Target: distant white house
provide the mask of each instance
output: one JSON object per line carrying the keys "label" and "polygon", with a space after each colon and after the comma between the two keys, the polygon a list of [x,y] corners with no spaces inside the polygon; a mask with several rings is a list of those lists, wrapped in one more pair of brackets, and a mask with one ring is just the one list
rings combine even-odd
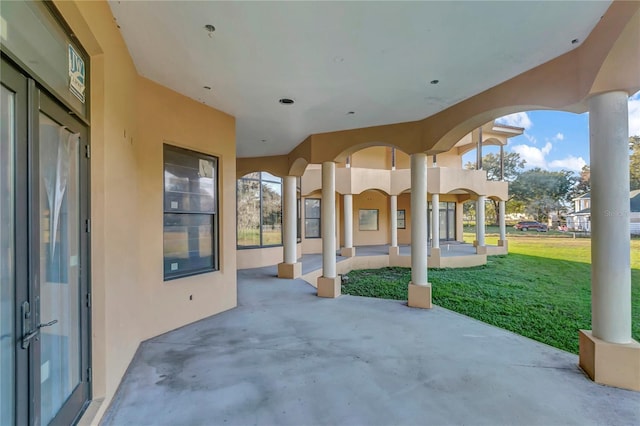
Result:
{"label": "distant white house", "polygon": [[[566,220],[568,230],[575,231],[591,232],[590,217],[590,210],[591,204],[589,192],[572,200],[574,203],[574,212],[567,215]],[[640,235],[640,190],[635,190],[630,192],[630,230],[632,235]]]}
{"label": "distant white house", "polygon": [[569,231],[583,231],[590,232],[590,193],[586,193],[578,197],[573,199],[574,207],[573,213],[567,214],[566,219],[566,225]]}

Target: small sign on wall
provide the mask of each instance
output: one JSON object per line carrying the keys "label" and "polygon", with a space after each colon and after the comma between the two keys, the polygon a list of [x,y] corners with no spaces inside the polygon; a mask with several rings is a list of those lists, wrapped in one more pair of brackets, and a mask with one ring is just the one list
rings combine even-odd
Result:
{"label": "small sign on wall", "polygon": [[69,89],[83,104],[85,101],[85,65],[83,60],[79,54],[75,50],[72,45],[68,44],[68,68],[70,81],[69,82]]}

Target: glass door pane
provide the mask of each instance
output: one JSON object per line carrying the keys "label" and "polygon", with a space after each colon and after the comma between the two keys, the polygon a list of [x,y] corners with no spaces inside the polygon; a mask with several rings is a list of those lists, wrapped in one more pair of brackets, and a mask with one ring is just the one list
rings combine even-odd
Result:
{"label": "glass door pane", "polygon": [[456,207],[455,203],[448,203],[447,214],[447,240],[455,240],[456,236],[456,213],[455,209]]}
{"label": "glass door pane", "polygon": [[15,94],[4,86],[0,86],[0,425],[14,424],[15,397],[14,393],[15,383],[15,338],[14,334],[15,302],[15,223],[14,218],[15,200],[14,179],[15,167],[14,163],[15,155]]}
{"label": "glass door pane", "polygon": [[448,240],[447,229],[447,202],[439,202],[439,234],[441,240]]}
{"label": "glass door pane", "polygon": [[39,136],[40,214],[39,218],[40,232],[39,263],[40,275],[40,322],[44,324],[57,321],[49,326],[41,328],[40,347],[40,403],[42,424],[48,424],[57,413],[81,381],[82,355],[80,333],[81,329],[80,234],[80,152],[79,136],[41,112],[39,116]]}

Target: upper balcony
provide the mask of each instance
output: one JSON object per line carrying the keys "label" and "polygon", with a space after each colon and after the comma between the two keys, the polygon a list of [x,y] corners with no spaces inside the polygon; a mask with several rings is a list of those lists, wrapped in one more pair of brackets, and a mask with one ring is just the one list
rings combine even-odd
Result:
{"label": "upper balcony", "polygon": [[[486,172],[481,170],[471,170],[442,167],[429,167],[427,171],[427,191],[431,194],[469,194],[471,198],[482,195],[503,200],[508,200],[508,182],[487,181]],[[351,167],[336,169],[336,192],[343,194],[359,194],[367,190],[378,190],[390,195],[397,195],[411,190],[411,173],[409,169],[391,170]],[[306,171],[302,178],[302,195],[307,195],[322,189],[321,169],[314,168]]]}

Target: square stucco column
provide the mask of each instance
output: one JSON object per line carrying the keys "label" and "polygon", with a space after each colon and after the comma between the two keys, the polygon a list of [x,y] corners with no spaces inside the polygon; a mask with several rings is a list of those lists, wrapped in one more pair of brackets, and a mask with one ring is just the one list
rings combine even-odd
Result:
{"label": "square stucco column", "polygon": [[296,221],[296,176],[286,176],[283,180],[283,262],[278,265],[278,277],[291,279],[300,277],[302,272],[301,263],[297,262]]}
{"label": "square stucco column", "polygon": [[398,243],[397,212],[397,195],[390,195],[390,242],[389,255],[399,255]]}
{"label": "square stucco column", "polygon": [[323,275],[318,278],[317,283],[317,295],[321,297],[333,298],[341,296],[341,285],[340,278],[336,276],[336,229],[335,198],[335,162],[324,162],[322,165],[322,195],[321,218],[322,249],[323,269]]}
{"label": "square stucco column", "polygon": [[485,208],[486,196],[480,195],[478,198],[476,208],[476,240],[474,244],[476,247],[476,254],[486,254],[487,252],[485,242]]}
{"label": "square stucco column", "polygon": [[580,330],[580,365],[594,381],[613,386],[640,391],[640,344],[631,338],[631,282],[630,259],[630,220],[628,130],[628,94],[620,91],[594,95],[589,101],[590,154],[591,162],[591,201],[592,325],[593,331]]}
{"label": "square stucco column", "polygon": [[411,154],[411,281],[408,287],[408,306],[420,308],[432,308],[431,286],[428,282],[427,269],[428,244],[427,235],[427,188],[426,155],[423,153]]}
{"label": "square stucco column", "polygon": [[346,257],[351,257],[355,256],[355,247],[353,247],[353,205],[352,194],[343,194],[344,218],[344,246],[341,250],[340,255]]}

